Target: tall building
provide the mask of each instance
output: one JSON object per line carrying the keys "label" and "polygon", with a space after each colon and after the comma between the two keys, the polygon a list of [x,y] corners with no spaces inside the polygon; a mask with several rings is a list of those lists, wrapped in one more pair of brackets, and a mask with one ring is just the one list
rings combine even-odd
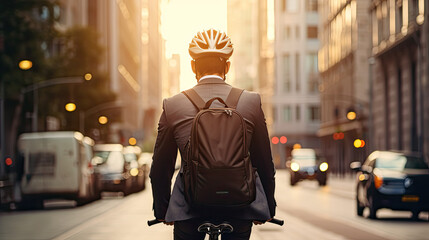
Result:
{"label": "tall building", "polygon": [[372,26],[372,46],[371,50],[373,61],[372,70],[372,100],[373,130],[372,136],[374,149],[381,150],[387,150],[394,149],[424,153],[428,157],[429,149],[429,128],[427,124],[429,120],[429,107],[428,58],[429,49],[428,38],[428,24],[427,1],[421,0],[409,0],[393,1],[384,0],[380,1],[372,1],[370,6]]}
{"label": "tall building", "polygon": [[275,0],[275,78],[272,105],[274,113],[272,132],[272,137],[286,137],[282,142],[273,145],[273,150],[276,161],[279,161],[280,167],[284,167],[285,161],[296,143],[302,147],[320,149],[319,140],[316,134],[320,123],[319,88],[319,74],[317,66],[319,43],[318,37],[319,29],[319,18],[317,0]]}
{"label": "tall building", "polygon": [[107,50],[107,57],[102,67],[109,73],[111,90],[115,92],[117,96],[116,102],[110,105],[114,114],[120,116],[120,121],[110,126],[110,141],[126,144],[128,138],[135,137],[140,142],[152,137],[156,122],[157,110],[161,103],[161,89],[162,37],[159,30],[160,18],[159,0],[138,0],[132,1],[118,0],[112,1],[88,0],[89,10],[89,24],[101,34],[101,41]]}
{"label": "tall building", "polygon": [[234,52],[231,58],[231,66],[230,71],[227,77],[234,86],[248,90],[252,90],[258,87],[258,63],[259,59],[258,44],[258,0],[231,0],[227,2],[227,33],[234,45]]}
{"label": "tall building", "polygon": [[[261,96],[262,106],[266,119],[268,129],[271,133],[273,122],[273,111],[272,102],[274,74],[274,52],[273,48],[274,40],[274,18],[273,14],[274,8],[274,0],[234,0],[228,2],[227,9],[228,13],[227,15],[228,19],[227,24],[228,30],[228,34],[231,38],[234,45],[234,52],[230,62],[232,62],[230,72],[226,78],[235,86],[251,91],[257,91]],[[270,28],[272,26],[272,34],[270,35]]]}
{"label": "tall building", "polygon": [[171,97],[179,92],[180,92],[180,55],[178,54],[172,54],[171,58],[167,59],[166,60],[166,65],[165,63],[166,68],[164,72],[166,73],[165,80],[163,81],[163,85],[162,89],[163,89],[162,99]]}
{"label": "tall building", "polygon": [[[321,33],[319,38],[321,42],[319,54],[319,68],[321,79],[320,91],[321,95],[321,125],[318,134],[321,139],[323,154],[329,162],[332,171],[342,173],[349,169],[349,163],[365,156],[369,145],[365,147],[355,148],[353,143],[357,139],[363,140],[369,143],[367,118],[369,118],[369,67],[368,63],[370,38],[370,18],[369,13],[370,1],[358,1],[354,0],[348,1],[326,0],[319,2],[320,23]],[[353,112],[352,116],[347,112]]]}
{"label": "tall building", "polygon": [[143,96],[143,112],[144,110],[143,124],[144,142],[151,142],[155,141],[157,125],[162,108],[162,92],[163,66],[165,55],[164,47],[165,43],[161,34],[161,10],[160,5],[161,0],[142,0],[143,6],[142,16],[144,16],[143,25],[143,31],[142,40],[144,44],[143,47],[143,63],[142,67],[143,71],[143,83],[144,87]]}

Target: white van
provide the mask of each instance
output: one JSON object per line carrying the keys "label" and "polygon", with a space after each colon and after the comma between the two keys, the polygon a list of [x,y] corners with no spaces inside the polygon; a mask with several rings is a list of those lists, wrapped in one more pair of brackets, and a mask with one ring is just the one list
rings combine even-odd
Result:
{"label": "white van", "polygon": [[78,132],[68,131],[60,131],[58,132],[49,132],[27,133],[20,135],[18,142],[18,148],[23,164],[23,176],[21,182],[22,199],[21,206],[24,208],[43,208],[43,199],[54,198],[70,199],[76,200],[78,205],[80,205],[91,200],[100,198],[100,191],[97,177],[94,173],[91,163],[93,151],[94,141]]}

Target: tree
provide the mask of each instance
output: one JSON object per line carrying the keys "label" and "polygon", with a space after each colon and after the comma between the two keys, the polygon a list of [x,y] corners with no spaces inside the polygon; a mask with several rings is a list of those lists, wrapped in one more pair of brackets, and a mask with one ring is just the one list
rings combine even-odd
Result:
{"label": "tree", "polygon": [[[0,64],[1,80],[6,84],[6,98],[11,99],[18,99],[19,93],[22,87],[44,79],[50,68],[46,56],[46,49],[51,42],[56,33],[54,23],[57,18],[54,13],[54,9],[56,5],[56,1],[33,0],[3,0],[0,6]],[[18,66],[19,62],[24,59],[28,59],[33,62],[33,66],[29,73],[21,70]]]}
{"label": "tree", "polygon": [[[45,92],[41,96],[40,103],[46,106],[41,113],[42,116],[54,116],[68,123],[63,127],[67,130],[79,130],[79,111],[85,111],[102,103],[113,101],[117,98],[110,89],[108,74],[98,69],[103,59],[105,50],[99,43],[98,38],[98,33],[89,27],[84,27],[76,26],[57,36],[57,41],[61,45],[59,53],[51,59],[53,67],[53,77],[83,76],[88,73],[92,74],[92,79],[84,83],[68,85],[61,85],[42,90]],[[65,104],[71,101],[77,105],[77,111],[72,113],[64,111]],[[86,125],[88,129],[96,126],[96,121],[89,121]]]}
{"label": "tree", "polygon": [[[5,95],[6,107],[5,111],[6,119],[6,139],[7,147],[5,152],[10,155],[14,155],[15,143],[23,102],[22,96],[20,92],[23,87],[45,79],[50,67],[46,57],[46,49],[52,41],[55,31],[54,24],[58,17],[53,10],[57,7],[57,1],[51,0],[2,0],[0,7],[0,79],[5,88]],[[33,61],[33,66],[30,70],[24,71],[18,68],[18,64],[22,59],[27,59]]]}

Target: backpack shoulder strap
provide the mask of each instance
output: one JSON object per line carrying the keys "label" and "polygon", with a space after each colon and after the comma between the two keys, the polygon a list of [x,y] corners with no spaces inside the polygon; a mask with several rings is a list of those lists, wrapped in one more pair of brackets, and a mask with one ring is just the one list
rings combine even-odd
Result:
{"label": "backpack shoulder strap", "polygon": [[194,89],[189,89],[181,92],[192,102],[192,103],[199,111],[203,109],[205,105],[205,104],[204,100],[200,97]]}
{"label": "backpack shoulder strap", "polygon": [[237,107],[238,101],[241,95],[244,90],[242,89],[237,88],[233,87],[230,92],[225,102],[228,107],[236,109],[235,108]]}

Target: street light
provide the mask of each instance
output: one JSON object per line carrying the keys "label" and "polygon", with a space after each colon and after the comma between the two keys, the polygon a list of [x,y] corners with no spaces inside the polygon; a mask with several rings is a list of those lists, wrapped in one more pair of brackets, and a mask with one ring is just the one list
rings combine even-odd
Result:
{"label": "street light", "polygon": [[[0,133],[0,178],[3,178],[4,172],[3,166],[3,162],[5,155],[6,150],[5,135],[5,106],[4,101],[5,103],[4,82],[5,81],[0,81]],[[19,68],[23,70],[28,70],[32,68],[32,61],[25,59],[26,60],[21,60],[18,64]]]}
{"label": "street light", "polygon": [[71,112],[75,111],[76,109],[76,104],[75,104],[71,102],[69,104],[68,102],[65,106],[66,111]]}
{"label": "street light", "polygon": [[352,121],[356,119],[357,115],[355,111],[354,110],[350,110],[348,111],[346,116],[348,120]]}
{"label": "street light", "polygon": [[128,143],[129,141],[129,145],[133,146],[136,145],[137,141],[136,138],[132,137],[130,139],[129,137]]}
{"label": "street light", "polygon": [[105,116],[100,116],[98,120],[100,124],[105,125],[103,124],[107,124],[108,120],[109,119]]}
{"label": "street light", "polygon": [[[83,134],[84,134],[85,128],[85,117],[95,113],[101,111],[108,109],[116,108],[120,108],[124,105],[120,102],[113,101],[111,102],[104,103],[93,107],[85,111],[81,110],[80,109],[79,116],[79,131]],[[106,124],[108,120],[106,116]],[[99,118],[99,123],[101,124],[100,120]]]}
{"label": "street light", "polygon": [[34,91],[33,98],[33,118],[32,131],[35,132],[37,131],[38,105],[38,89],[47,87],[55,85],[66,84],[80,83],[84,82],[83,77],[61,77],[63,78],[59,78],[51,79],[31,85],[21,90],[22,95],[26,93]]}
{"label": "street light", "polygon": [[86,73],[84,76],[84,77],[86,81],[90,81],[92,78],[92,74],[90,73]]}
{"label": "street light", "polygon": [[28,70],[32,68],[32,61],[28,60],[23,60],[19,62],[19,68],[23,70]]}

